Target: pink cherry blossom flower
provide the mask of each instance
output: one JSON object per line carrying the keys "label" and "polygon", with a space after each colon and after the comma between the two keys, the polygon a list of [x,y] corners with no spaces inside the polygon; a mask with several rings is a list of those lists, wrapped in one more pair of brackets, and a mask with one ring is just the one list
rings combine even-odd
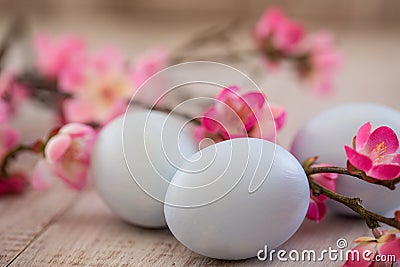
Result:
{"label": "pink cherry blossom flower", "polygon": [[35,167],[32,175],[31,182],[32,186],[37,189],[46,189],[50,184],[52,178],[57,177],[74,190],[80,190],[84,188],[87,183],[89,171],[90,159],[96,135],[94,130],[90,127],[79,123],[71,123],[65,125],[59,130],[57,134],[50,138],[44,149],[45,158],[39,161]]}
{"label": "pink cherry blossom flower", "polygon": [[281,54],[286,54],[292,52],[300,43],[304,35],[304,30],[302,24],[289,18],[279,8],[270,8],[265,11],[255,26],[253,33],[255,41],[258,47],[266,54],[270,61],[276,61],[280,59]]}
{"label": "pink cherry blossom flower", "polygon": [[394,256],[396,259],[392,262],[385,262],[390,263],[396,262],[400,260],[400,237],[396,234],[398,234],[398,230],[393,230],[389,231],[385,230],[387,231],[383,231],[381,236],[377,238],[369,237],[361,237],[353,241],[359,244],[351,251],[356,252],[360,257],[350,257],[344,265],[344,267],[361,267],[380,266],[384,262],[378,261],[374,261],[374,259],[378,259],[389,258],[389,256]]}
{"label": "pink cherry blossom flower", "polygon": [[325,96],[331,93],[333,88],[333,79],[341,63],[341,55],[334,45],[334,40],[333,35],[327,32],[319,32],[309,37],[304,43],[303,48],[303,52],[299,52],[305,56],[299,57],[298,66],[299,76],[312,91],[321,96]]}
{"label": "pink cherry blossom flower", "polygon": [[86,45],[84,40],[78,37],[72,36],[66,36],[61,38],[57,40],[51,40],[47,35],[43,34],[39,34],[35,40],[35,48],[37,57],[36,62],[37,67],[41,74],[46,77],[53,79],[57,79],[63,70],[70,64],[84,55],[86,51]]}
{"label": "pink cherry blossom flower", "polygon": [[167,52],[161,49],[157,49],[148,52],[136,59],[133,63],[131,69],[131,77],[134,84],[135,95],[135,99],[140,102],[146,105],[163,105],[164,100],[163,95],[166,91],[166,75],[159,75],[150,81],[151,85],[144,86],[144,83],[151,77],[161,71],[168,66],[168,62],[169,58]]}
{"label": "pink cherry blossom flower", "polygon": [[28,182],[25,176],[20,174],[14,174],[14,175],[7,177],[1,177],[0,180],[0,196],[8,194],[18,194],[24,192],[28,184]]}
{"label": "pink cherry blossom flower", "polygon": [[359,129],[353,143],[353,148],[346,145],[344,148],[348,159],[348,163],[350,163],[349,169],[354,168],[364,172],[367,176],[376,180],[391,180],[400,176],[400,154],[397,152],[399,148],[399,141],[395,132],[390,128],[386,126],[382,126],[371,132],[372,127],[371,123],[367,122]]}
{"label": "pink cherry blossom flower", "polygon": [[73,94],[73,98],[65,101],[63,105],[64,116],[68,122],[75,122],[88,123],[93,122],[103,124],[121,114],[125,111],[128,101],[133,91],[132,90],[134,86],[130,77],[129,72],[121,55],[118,50],[112,48],[108,48],[101,51],[93,57],[85,61],[78,64],[71,64],[61,75],[60,82],[60,86],[63,91]]}
{"label": "pink cherry blossom flower", "polygon": [[[328,198],[324,195],[314,196],[310,190],[310,201],[308,210],[306,215],[308,219],[318,222],[322,221],[326,217],[327,208],[325,202]],[[336,180],[339,174],[333,173],[321,173],[319,174],[310,175],[312,179],[319,184],[332,191],[336,191]],[[332,165],[324,164],[317,164],[313,167],[326,167]]]}
{"label": "pink cherry blossom flower", "polygon": [[148,79],[155,74],[165,68],[168,64],[168,54],[164,50],[158,49],[159,50],[154,50],[147,53],[138,58],[134,63],[132,69],[132,77],[135,87],[138,88]]}
{"label": "pink cherry blossom flower", "polygon": [[229,139],[241,137],[252,137],[275,141],[276,131],[279,131],[285,123],[286,113],[285,109],[276,105],[267,106],[265,95],[260,92],[251,92],[240,94],[239,88],[235,86],[231,86],[222,90],[217,97],[214,105],[206,111],[202,119],[202,123],[196,131],[195,136],[199,141],[205,138],[209,138],[216,142]]}

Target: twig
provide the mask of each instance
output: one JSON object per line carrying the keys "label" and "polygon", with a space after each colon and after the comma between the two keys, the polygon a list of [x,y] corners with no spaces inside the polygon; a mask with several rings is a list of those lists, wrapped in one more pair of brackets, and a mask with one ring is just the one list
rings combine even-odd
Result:
{"label": "twig", "polygon": [[[340,167],[332,166],[328,166],[324,167],[310,167],[305,169],[307,176],[320,173],[334,173],[347,175],[352,176],[361,180],[365,181],[365,177],[360,173],[352,173],[348,171],[348,169]],[[396,184],[400,182],[400,177],[397,178],[392,180],[377,180],[372,184],[383,186],[391,190],[393,190],[396,188]]]}
{"label": "twig", "polygon": [[[23,84],[28,85],[27,88],[30,89],[33,95],[39,96],[43,93],[49,95],[53,98],[52,102],[57,104],[56,107],[61,107],[61,102],[66,99],[73,97],[71,94],[65,93],[60,91],[56,83],[51,82],[47,81],[40,77],[31,73],[26,73],[20,76],[18,80],[20,82]],[[152,106],[138,101],[133,101],[129,103],[135,106],[139,106],[142,108],[154,110],[167,113],[172,113],[182,117],[197,124],[201,123],[199,119],[193,118],[185,113],[179,112],[170,108],[158,106],[157,104]]]}
{"label": "twig", "polygon": [[[197,33],[191,38],[186,42],[172,50],[170,54],[175,55],[170,58],[171,63],[174,64],[181,63],[185,61],[190,61],[210,59],[214,59],[214,60],[227,58],[232,59],[238,59],[241,53],[235,53],[239,51],[233,51],[229,45],[232,40],[230,32],[236,28],[240,22],[240,19],[235,19],[222,26],[213,26],[201,31]],[[193,56],[193,54],[182,54],[182,51],[189,51],[193,52],[193,50],[206,44],[208,42],[221,42],[225,46],[225,50],[229,52],[224,54],[210,55],[197,55]]]}
{"label": "twig", "polygon": [[216,26],[214,25],[205,29],[203,29],[195,34],[185,42],[180,45],[173,50],[171,54],[176,54],[184,50],[190,49],[191,50],[209,41],[213,41],[220,40],[222,36],[225,40],[226,35],[238,25],[240,19],[235,19],[222,26]]}
{"label": "twig", "polygon": [[397,218],[388,218],[377,214],[370,211],[366,209],[362,206],[362,200],[358,198],[352,198],[346,197],[330,190],[322,186],[313,180],[310,174],[307,175],[308,179],[309,185],[313,193],[313,194],[317,196],[321,194],[326,196],[331,199],[343,204],[351,209],[360,215],[366,222],[369,228],[373,229],[379,227],[379,222],[384,223],[395,228],[400,229],[400,222],[395,219]]}
{"label": "twig", "polygon": [[17,146],[6,154],[1,162],[0,168],[1,170],[1,178],[9,176],[7,168],[10,160],[14,159],[20,152],[28,151],[32,151],[32,146],[26,145],[21,145]]}

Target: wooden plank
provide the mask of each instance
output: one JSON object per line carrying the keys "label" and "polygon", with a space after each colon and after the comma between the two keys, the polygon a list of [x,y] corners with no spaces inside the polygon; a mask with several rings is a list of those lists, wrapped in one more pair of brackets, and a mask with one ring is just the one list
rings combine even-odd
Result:
{"label": "wooden plank", "polygon": [[75,198],[76,193],[66,189],[60,185],[55,185],[55,187],[45,192],[31,190],[23,195],[2,197],[0,204],[0,265],[4,265],[10,262],[16,257],[34,240],[72,204]]}
{"label": "wooden plank", "polygon": [[[242,261],[223,261],[207,258],[190,251],[178,242],[167,229],[161,230],[152,230],[136,227],[125,223],[113,214],[100,199],[94,190],[90,190],[82,195],[74,206],[47,228],[45,232],[24,250],[18,258],[14,260],[11,266],[142,266],[254,266],[260,266],[266,263],[257,260],[256,258]],[[288,251],[294,249],[315,249],[317,252],[330,247],[337,250],[336,243],[338,238],[346,238],[349,243],[356,237],[367,234],[368,231],[361,220],[332,217],[320,224],[306,221],[292,239],[282,247]],[[338,266],[343,263],[325,261],[324,264],[328,266]],[[269,266],[279,266],[280,262],[275,261]],[[286,265],[290,266],[296,266],[300,263],[293,262]],[[305,267],[311,264],[303,262]],[[315,266],[321,266],[319,261]]]}

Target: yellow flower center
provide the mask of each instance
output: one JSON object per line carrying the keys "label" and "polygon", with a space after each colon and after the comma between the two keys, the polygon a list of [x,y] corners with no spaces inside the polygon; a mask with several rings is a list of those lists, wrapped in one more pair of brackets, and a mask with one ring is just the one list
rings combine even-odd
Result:
{"label": "yellow flower center", "polygon": [[384,141],[380,142],[382,143],[377,144],[374,148],[374,152],[375,152],[377,156],[376,160],[378,163],[382,163],[381,162],[383,158],[383,154],[386,152],[387,148],[385,145]]}

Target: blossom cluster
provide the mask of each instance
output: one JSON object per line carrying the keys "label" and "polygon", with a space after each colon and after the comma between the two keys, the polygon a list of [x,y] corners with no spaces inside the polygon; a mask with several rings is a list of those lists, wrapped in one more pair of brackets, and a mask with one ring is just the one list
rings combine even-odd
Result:
{"label": "blossom cluster", "polygon": [[[345,145],[344,147],[347,158],[347,168],[349,173],[359,175],[367,182],[374,183],[381,181],[392,181],[400,179],[400,154],[398,153],[399,147],[399,140],[395,132],[389,126],[381,126],[372,131],[372,126],[370,122],[367,122],[360,127],[353,139],[353,147]],[[325,217],[326,209],[324,202],[327,198],[323,195],[315,196],[312,193],[307,217],[312,220],[319,222]],[[315,182],[332,191],[336,191],[336,179],[339,175],[335,173],[321,173],[310,175]],[[328,167],[331,165],[325,164],[316,164],[311,167]],[[400,211],[398,211],[395,216],[399,221],[400,215]]]}
{"label": "blossom cluster", "polygon": [[346,154],[348,158],[348,167],[351,172],[361,172],[369,182],[373,182],[380,180],[391,180],[400,177],[400,154],[398,153],[399,147],[399,141],[397,135],[390,127],[382,126],[371,132],[372,125],[368,122],[361,126],[353,140],[353,147],[345,146]]}
{"label": "blossom cluster", "polygon": [[[353,241],[359,245],[351,250],[355,252],[357,251],[359,255],[365,255],[358,258],[349,258],[343,267],[362,267],[385,266],[391,266],[400,259],[400,241],[399,230],[385,230],[381,233],[378,233],[378,237],[361,237]],[[393,259],[388,262],[389,257],[396,257]]]}
{"label": "blossom cluster", "polygon": [[72,95],[62,103],[62,109],[65,122],[93,123],[103,125],[125,111],[129,100],[133,93],[150,77],[167,66],[168,58],[166,53],[162,50],[155,50],[141,56],[133,62],[128,62],[119,50],[114,47],[105,47],[93,54],[89,53],[86,42],[79,37],[67,36],[57,40],[52,40],[45,35],[39,35],[36,39],[35,44],[37,59],[37,68],[40,74],[46,78],[55,80],[61,92]]}
{"label": "blossom cluster", "polygon": [[291,63],[301,81],[314,92],[323,96],[332,92],[333,86],[333,78],[339,67],[341,62],[341,56],[335,45],[333,35],[327,31],[323,31],[311,34],[307,33],[303,24],[288,17],[283,11],[278,8],[270,8],[265,11],[255,26],[253,32],[253,36],[256,46],[261,53],[267,69],[276,69],[282,62],[286,61]]}
{"label": "blossom cluster", "polygon": [[31,181],[33,188],[38,189],[47,189],[51,183],[52,179],[56,177],[60,178],[66,185],[73,189],[80,190],[84,188],[87,182],[91,155],[96,135],[95,130],[89,126],[79,123],[70,123],[54,131],[46,143],[42,147],[44,158],[38,161],[32,174]]}
{"label": "blossom cluster", "polygon": [[[19,132],[9,125],[22,102],[30,97],[34,96],[35,90],[41,88],[35,84],[24,81],[24,74],[7,72],[3,71],[0,76],[0,162],[2,163],[0,177],[0,195],[23,192],[29,183],[34,189],[47,189],[54,178],[58,178],[71,188],[77,190],[83,189],[88,182],[90,159],[97,132],[92,126],[103,126],[115,117],[125,112],[129,101],[134,92],[149,78],[167,65],[168,59],[166,52],[162,50],[154,50],[130,62],[124,58],[119,50],[113,47],[107,47],[100,49],[95,53],[90,53],[86,41],[82,38],[74,36],[67,36],[57,39],[52,39],[44,34],[39,34],[34,41],[36,59],[34,72],[37,77],[45,83],[54,85],[49,93],[59,94],[65,96],[60,104],[59,127],[51,132],[47,139],[37,141],[32,144],[19,144]],[[30,151],[41,156],[32,173],[28,175],[8,170],[9,159],[15,158],[20,151]]]}
{"label": "blossom cluster", "polygon": [[199,141],[204,140],[212,142],[201,143],[203,146],[234,138],[245,137],[251,137],[263,139],[276,142],[276,134],[283,126],[286,120],[286,111],[284,107],[273,104],[268,105],[265,95],[262,92],[254,91],[244,93],[240,92],[240,88],[236,86],[232,86],[223,89],[216,97],[215,104],[206,111],[202,117],[201,125],[195,130],[195,136]]}

